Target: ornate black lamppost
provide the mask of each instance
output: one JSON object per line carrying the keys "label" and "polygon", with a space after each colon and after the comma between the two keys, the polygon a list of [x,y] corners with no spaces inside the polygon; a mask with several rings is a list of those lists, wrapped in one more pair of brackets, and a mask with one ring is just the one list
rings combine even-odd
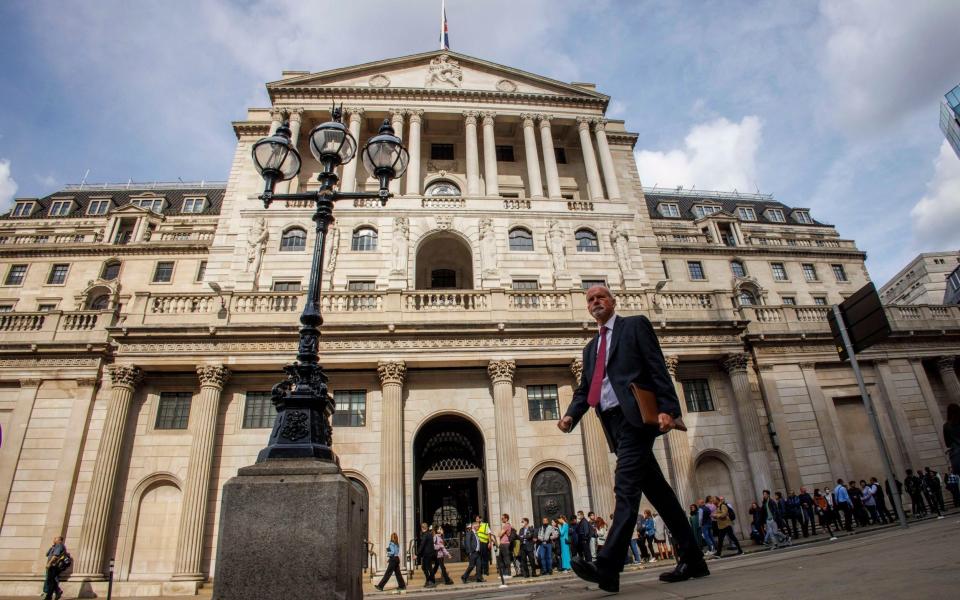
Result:
{"label": "ornate black lamppost", "polygon": [[273,387],[272,398],[278,412],[268,445],[258,455],[257,463],[272,459],[316,458],[336,462],[332,446],[332,430],[329,419],[335,409],[328,393],[327,378],[318,362],[318,347],[322,320],[319,297],[327,231],[332,220],[334,202],[344,199],[379,199],[384,206],[391,195],[388,190],[390,180],[402,176],[410,156],[386,119],[377,134],[370,138],[360,153],[365,169],[379,181],[379,191],[375,193],[359,192],[353,194],[336,190],[339,179],[335,171],[336,167],[349,162],[357,151],[357,143],[341,121],[341,109],[333,108],[332,121],[316,126],[310,134],[310,151],[323,167],[318,179],[320,186],[316,193],[276,194],[272,191],[277,182],[291,179],[299,173],[301,165],[300,155],[291,142],[291,133],[285,122],[274,134],[255,143],[252,150],[253,163],[266,183],[261,198],[266,209],[273,200],[306,200],[315,202],[316,235],[306,302],[300,318],[299,344],[296,362],[283,367],[288,378]]}

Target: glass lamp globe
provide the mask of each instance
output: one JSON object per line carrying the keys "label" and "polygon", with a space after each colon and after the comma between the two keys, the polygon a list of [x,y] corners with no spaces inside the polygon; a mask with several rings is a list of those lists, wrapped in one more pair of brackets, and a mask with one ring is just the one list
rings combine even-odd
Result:
{"label": "glass lamp globe", "polygon": [[273,135],[261,139],[254,144],[252,150],[252,156],[255,167],[262,177],[278,180],[289,180],[299,173],[301,165],[300,155],[291,143],[290,131],[286,124],[282,124]]}
{"label": "glass lamp globe", "polygon": [[322,164],[332,163],[334,166],[348,163],[353,157],[356,151],[357,145],[356,141],[343,124],[336,121],[332,121],[321,124],[314,128],[310,134],[310,150],[313,156]]}

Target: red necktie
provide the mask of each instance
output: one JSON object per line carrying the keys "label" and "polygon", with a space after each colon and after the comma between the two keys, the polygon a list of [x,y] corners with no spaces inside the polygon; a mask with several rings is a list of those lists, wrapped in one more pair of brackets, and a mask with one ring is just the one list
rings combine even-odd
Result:
{"label": "red necktie", "polygon": [[601,397],[602,382],[605,376],[606,345],[606,333],[608,329],[605,325],[600,328],[600,344],[598,352],[594,371],[591,380],[590,389],[588,395],[588,402],[589,406],[594,407],[599,406]]}

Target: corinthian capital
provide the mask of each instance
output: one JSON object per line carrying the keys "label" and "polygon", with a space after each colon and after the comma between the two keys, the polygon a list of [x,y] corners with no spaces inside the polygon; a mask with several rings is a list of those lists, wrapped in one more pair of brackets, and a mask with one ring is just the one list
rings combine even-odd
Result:
{"label": "corinthian capital", "polygon": [[484,126],[493,126],[495,121],[496,113],[492,111],[483,111],[482,114],[482,122]]}
{"label": "corinthian capital", "polygon": [[425,112],[423,109],[413,109],[408,111],[409,119],[411,124],[416,123],[421,123],[423,116]]}
{"label": "corinthian capital", "polygon": [[541,129],[547,129],[551,127],[551,121],[554,117],[553,115],[545,114],[538,114],[537,117]]}
{"label": "corinthian capital", "polygon": [[744,353],[739,353],[728,356],[723,363],[724,368],[731,374],[738,372],[746,372],[749,362],[749,356]]}
{"label": "corinthian capital", "polygon": [[475,125],[477,123],[477,119],[480,114],[478,111],[467,110],[469,111],[463,111],[462,115],[464,116],[466,124],[471,124]]}
{"label": "corinthian capital", "polygon": [[488,373],[491,379],[494,384],[501,382],[512,383],[514,374],[516,369],[516,365],[515,361],[507,359],[493,360],[488,363]]}
{"label": "corinthian capital", "polygon": [[201,365],[196,368],[197,373],[201,383],[201,387],[214,387],[222,389],[230,377],[231,373],[229,369],[221,365]]}
{"label": "corinthian capital", "polygon": [[589,117],[581,116],[576,118],[578,125],[578,130],[584,130],[589,131],[593,118]]}
{"label": "corinthian capital", "polygon": [[577,385],[579,386],[581,382],[583,369],[583,362],[581,358],[576,358],[572,360],[570,365],[570,369],[575,379]]}
{"label": "corinthian capital", "polygon": [[406,367],[404,361],[382,361],[378,363],[378,373],[382,386],[389,384],[403,385],[405,379]]}
{"label": "corinthian capital", "polygon": [[680,361],[679,357],[674,355],[670,355],[665,357],[665,363],[668,370],[672,378],[676,378],[677,371]]}
{"label": "corinthian capital", "polygon": [[938,370],[942,373],[956,370],[955,369],[955,356],[949,355],[951,356],[942,356],[938,358],[937,363]]}
{"label": "corinthian capital", "polygon": [[536,115],[529,113],[522,113],[520,116],[524,127],[533,127],[535,121]]}
{"label": "corinthian capital", "polygon": [[597,118],[593,120],[593,122],[595,131],[604,132],[607,124],[609,120],[602,118]]}
{"label": "corinthian capital", "polygon": [[109,373],[113,387],[124,387],[135,388],[138,383],[142,380],[143,375],[141,369],[132,365],[127,366],[119,365],[109,369]]}
{"label": "corinthian capital", "polygon": [[363,117],[365,110],[363,107],[352,106],[348,106],[344,108],[344,112],[349,116],[349,120],[351,123],[355,121],[359,122]]}
{"label": "corinthian capital", "polygon": [[272,121],[282,122],[283,118],[284,108],[275,106],[271,107],[269,111]]}

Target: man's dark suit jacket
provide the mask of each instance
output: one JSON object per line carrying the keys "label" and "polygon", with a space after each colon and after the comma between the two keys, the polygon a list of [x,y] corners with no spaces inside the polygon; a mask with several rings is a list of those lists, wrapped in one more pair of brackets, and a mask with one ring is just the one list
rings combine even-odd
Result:
{"label": "man's dark suit jacket", "polygon": [[527,550],[533,550],[535,546],[534,540],[535,538],[534,527],[528,526],[520,529],[519,535],[523,548]]}
{"label": "man's dark suit jacket", "polygon": [[422,562],[426,558],[432,559],[436,557],[436,549],[434,548],[433,533],[429,531],[422,534],[418,551],[418,556]]}
{"label": "man's dark suit jacket", "polygon": [[[649,320],[644,315],[625,317],[616,315],[607,356],[606,372],[626,420],[637,428],[643,427],[642,417],[629,387],[630,383],[636,383],[642,388],[652,391],[656,395],[659,411],[677,417],[682,415],[674,384],[667,370],[664,357],[655,333]],[[589,408],[587,401],[599,347],[599,334],[583,349],[583,370],[580,384],[566,413],[573,421],[574,428]],[[616,442],[604,423],[604,429],[611,452],[616,452]],[[596,408],[599,417],[601,408],[599,404]]]}
{"label": "man's dark suit jacket", "polygon": [[471,555],[479,553],[479,548],[483,546],[483,544],[480,544],[479,539],[475,532],[471,530],[467,532],[465,539],[465,549],[469,556]]}

